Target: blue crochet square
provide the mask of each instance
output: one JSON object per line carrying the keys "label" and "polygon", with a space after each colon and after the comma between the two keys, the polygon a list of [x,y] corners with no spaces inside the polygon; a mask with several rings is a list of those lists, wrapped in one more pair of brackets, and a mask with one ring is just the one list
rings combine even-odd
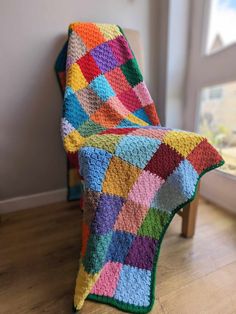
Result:
{"label": "blue crochet square", "polygon": [[141,306],[146,307],[150,305],[150,301],[151,279],[151,271],[137,268],[132,266],[124,265],[121,270],[114,298],[122,302],[132,304],[137,306]]}
{"label": "blue crochet square", "polygon": [[149,118],[144,109],[142,108],[139,109],[132,113],[135,115],[135,116],[141,119],[149,124],[153,124],[152,123]]}
{"label": "blue crochet square", "polygon": [[199,176],[195,169],[187,159],[184,159],[175,170],[169,178],[169,183],[170,181],[173,185],[175,184],[182,192],[185,198],[188,199],[192,197],[195,192],[196,186]]}
{"label": "blue crochet square", "polygon": [[111,154],[104,150],[92,147],[85,147],[81,149],[80,150],[78,155],[79,157],[79,161],[81,172],[79,173],[83,176],[85,185],[86,188],[97,192],[101,192],[102,190],[102,186],[106,171],[108,167],[112,154]]}
{"label": "blue crochet square", "polygon": [[106,260],[109,261],[124,263],[126,257],[131,246],[132,242],[135,236],[131,234],[126,232],[118,231],[114,231],[113,234],[112,238],[107,254]]}
{"label": "blue crochet square", "polygon": [[192,197],[194,196],[195,190],[199,175],[198,174],[193,167],[187,160],[182,160],[179,165],[167,179],[160,189],[157,193],[152,202],[151,206],[159,209],[160,210],[166,210],[171,211],[181,204],[183,204]]}
{"label": "blue crochet square", "polygon": [[141,126],[137,124],[132,122],[127,119],[123,119],[117,127],[119,128],[120,127],[139,127]]}
{"label": "blue crochet square", "polygon": [[124,160],[142,169],[143,169],[161,144],[160,140],[141,136],[134,136],[130,135],[123,138],[122,139],[117,146],[115,153],[116,156],[118,156]]}
{"label": "blue crochet square", "polygon": [[111,86],[108,82],[104,75],[101,75],[96,78],[90,83],[90,86],[97,94],[103,101],[106,101],[111,97],[115,96],[115,92],[113,90]]}
{"label": "blue crochet square", "polygon": [[67,87],[65,92],[63,109],[64,111],[63,115],[66,119],[66,120],[70,122],[72,126],[76,129],[86,121],[87,121],[89,117],[82,107],[80,103],[73,90],[69,87]]}

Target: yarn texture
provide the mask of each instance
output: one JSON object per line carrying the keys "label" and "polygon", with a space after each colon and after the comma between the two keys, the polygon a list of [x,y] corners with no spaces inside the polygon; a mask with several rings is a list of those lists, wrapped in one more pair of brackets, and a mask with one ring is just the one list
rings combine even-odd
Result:
{"label": "yarn texture", "polygon": [[156,266],[162,240],[167,228],[176,212],[194,198],[200,177],[206,172],[223,164],[222,158],[211,144],[201,135],[184,131],[162,127],[157,114],[155,105],[145,84],[136,60],[120,27],[116,25],[77,22],[69,26],[68,40],[58,57],[56,64],[56,69],[60,85],[64,96],[63,115],[61,122],[61,129],[64,146],[68,156],[69,165],[70,199],[80,198],[83,211],[83,240],[74,298],[74,306],[77,310],[81,309],[86,298],[112,305],[122,310],[133,313],[146,313],[151,310],[154,300]]}

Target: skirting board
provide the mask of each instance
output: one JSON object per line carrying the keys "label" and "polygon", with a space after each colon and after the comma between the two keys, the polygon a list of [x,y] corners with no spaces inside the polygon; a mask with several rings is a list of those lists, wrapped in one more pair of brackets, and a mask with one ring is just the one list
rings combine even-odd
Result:
{"label": "skirting board", "polygon": [[201,186],[200,193],[204,198],[217,205],[235,214],[236,214],[236,181],[235,177],[227,175],[217,170],[214,171],[210,172],[205,176],[201,180]]}
{"label": "skirting board", "polygon": [[18,211],[19,210],[41,206],[66,200],[67,194],[67,190],[68,189],[64,188],[62,189],[54,190],[25,196],[8,199],[0,201],[0,214]]}

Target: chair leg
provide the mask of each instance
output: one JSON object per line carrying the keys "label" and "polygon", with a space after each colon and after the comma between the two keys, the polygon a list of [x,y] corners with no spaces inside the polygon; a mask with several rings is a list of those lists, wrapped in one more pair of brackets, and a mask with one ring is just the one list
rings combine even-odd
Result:
{"label": "chair leg", "polygon": [[195,197],[195,198],[192,202],[188,204],[183,208],[182,217],[182,231],[181,235],[186,238],[190,238],[194,236],[196,223],[197,213],[199,198],[199,188],[198,190]]}

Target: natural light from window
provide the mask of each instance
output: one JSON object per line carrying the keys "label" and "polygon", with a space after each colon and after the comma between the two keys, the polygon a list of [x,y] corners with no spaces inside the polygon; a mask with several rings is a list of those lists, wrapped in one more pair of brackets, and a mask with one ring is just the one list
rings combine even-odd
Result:
{"label": "natural light from window", "polygon": [[236,82],[232,82],[203,89],[201,94],[200,109],[199,132],[208,138],[208,139],[221,153],[225,161],[225,165],[219,169],[233,175],[236,175]]}
{"label": "natural light from window", "polygon": [[208,29],[208,33],[206,45],[206,53],[209,54],[218,51],[235,42],[236,42],[236,0],[211,0],[210,5],[209,20]]}

